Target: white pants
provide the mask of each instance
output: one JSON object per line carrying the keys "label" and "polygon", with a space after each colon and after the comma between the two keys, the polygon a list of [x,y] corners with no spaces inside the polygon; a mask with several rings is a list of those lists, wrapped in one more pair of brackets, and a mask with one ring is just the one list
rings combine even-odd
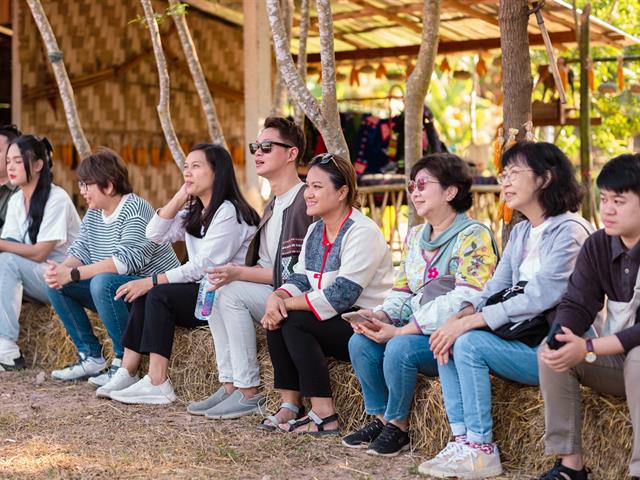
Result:
{"label": "white pants", "polygon": [[256,334],[254,322],[259,322],[264,314],[267,297],[274,291],[271,285],[240,281],[236,281],[217,289],[212,313],[209,319],[209,324],[213,339],[219,375],[219,381],[223,383],[231,383],[238,388],[245,388],[256,387],[260,385],[259,367],[257,359]]}
{"label": "white pants", "polygon": [[3,251],[0,255],[0,336],[13,342],[17,342],[19,334],[19,319],[21,308],[23,292],[33,298],[44,303],[49,303],[46,284],[43,277],[47,263],[38,263],[15,254]]}

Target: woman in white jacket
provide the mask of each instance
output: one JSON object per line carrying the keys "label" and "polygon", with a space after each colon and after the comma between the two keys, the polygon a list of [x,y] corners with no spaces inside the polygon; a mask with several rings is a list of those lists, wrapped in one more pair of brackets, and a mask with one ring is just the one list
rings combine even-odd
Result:
{"label": "woman in white jacket", "polygon": [[[206,267],[244,262],[249,242],[258,225],[259,217],[242,196],[236,180],[230,155],[224,148],[210,144],[195,145],[186,160],[183,173],[184,184],[169,202],[155,214],[148,225],[146,233],[149,239],[158,243],[185,240],[189,261],[183,265],[154,276],[126,283],[118,289],[116,297],[132,303],[128,324],[121,340],[125,348],[122,366],[108,383],[97,390],[97,396],[110,398],[125,403],[167,404],[175,400],[173,388],[167,376],[175,326],[194,327],[208,324],[194,317],[194,312],[200,281],[204,276]],[[143,353],[150,355],[149,374],[139,381],[137,373]]]}

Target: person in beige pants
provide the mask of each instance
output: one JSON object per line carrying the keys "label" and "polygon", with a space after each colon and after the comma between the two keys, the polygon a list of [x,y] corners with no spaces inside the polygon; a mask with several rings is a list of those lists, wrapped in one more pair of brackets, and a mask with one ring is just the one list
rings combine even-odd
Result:
{"label": "person in beige pants", "polygon": [[[632,479],[640,480],[640,324],[637,319],[640,302],[640,154],[618,156],[604,166],[597,180],[600,191],[600,211],[604,229],[590,236],[584,244],[578,258],[566,292],[556,312],[555,322],[562,330],[541,346],[538,353],[540,385],[545,405],[545,453],[559,457],[552,469],[540,476],[539,480],[587,480],[590,471],[584,466],[582,454],[581,429],[582,420],[580,385],[585,385],[598,392],[626,398],[634,434],[630,473]],[[608,314],[603,322],[597,315],[604,305],[606,295]],[[591,338],[595,330],[598,338]]]}

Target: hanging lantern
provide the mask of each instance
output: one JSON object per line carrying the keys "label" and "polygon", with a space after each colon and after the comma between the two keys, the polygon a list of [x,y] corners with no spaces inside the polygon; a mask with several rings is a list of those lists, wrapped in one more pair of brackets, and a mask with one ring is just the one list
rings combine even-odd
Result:
{"label": "hanging lantern", "polygon": [[488,73],[488,69],[486,65],[485,60],[480,56],[478,61],[476,65],[476,73],[481,77],[487,74]]}
{"label": "hanging lantern", "polygon": [[359,75],[358,68],[354,65],[351,70],[349,78],[349,82],[350,86],[360,86]]}
{"label": "hanging lantern", "polygon": [[457,70],[453,72],[453,78],[459,80],[469,80],[472,76],[470,72],[463,70]]}
{"label": "hanging lantern", "polygon": [[369,75],[370,74],[376,73],[374,72],[376,71],[373,66],[369,64],[366,64],[359,69],[359,73],[365,74]]}
{"label": "hanging lantern", "polygon": [[566,63],[564,58],[559,58],[557,61],[557,65],[560,78],[564,91],[567,92],[569,88],[569,69]]}
{"label": "hanging lantern", "polygon": [[594,72],[593,63],[591,59],[588,59],[587,68],[588,87],[590,92],[593,92],[595,89],[595,77]]}
{"label": "hanging lantern", "polygon": [[617,86],[618,90],[622,92],[624,90],[625,84],[624,76],[623,63],[623,56],[618,56],[617,59]]}
{"label": "hanging lantern", "polygon": [[609,82],[605,82],[601,84],[598,88],[599,92],[602,94],[612,94],[616,93],[617,89],[617,87],[615,83],[610,81]]}
{"label": "hanging lantern", "polygon": [[387,71],[383,61],[382,63],[382,60],[376,69],[375,74],[376,79],[381,79],[385,77],[387,77]]}
{"label": "hanging lantern", "polygon": [[442,60],[442,61],[439,67],[440,71],[444,73],[450,72],[451,70],[451,68],[448,61],[446,57]]}

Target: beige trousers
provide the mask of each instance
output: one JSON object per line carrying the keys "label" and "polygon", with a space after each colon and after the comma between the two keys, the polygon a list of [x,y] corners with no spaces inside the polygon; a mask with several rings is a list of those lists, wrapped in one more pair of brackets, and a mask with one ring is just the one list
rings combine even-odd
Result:
{"label": "beige trousers", "polygon": [[635,347],[626,355],[600,356],[591,364],[583,362],[566,372],[558,373],[549,368],[539,359],[540,386],[545,406],[545,449],[547,455],[565,455],[582,453],[581,425],[582,421],[580,385],[584,385],[598,392],[627,398],[634,435],[632,456],[630,464],[631,476],[640,476],[640,347]]}

